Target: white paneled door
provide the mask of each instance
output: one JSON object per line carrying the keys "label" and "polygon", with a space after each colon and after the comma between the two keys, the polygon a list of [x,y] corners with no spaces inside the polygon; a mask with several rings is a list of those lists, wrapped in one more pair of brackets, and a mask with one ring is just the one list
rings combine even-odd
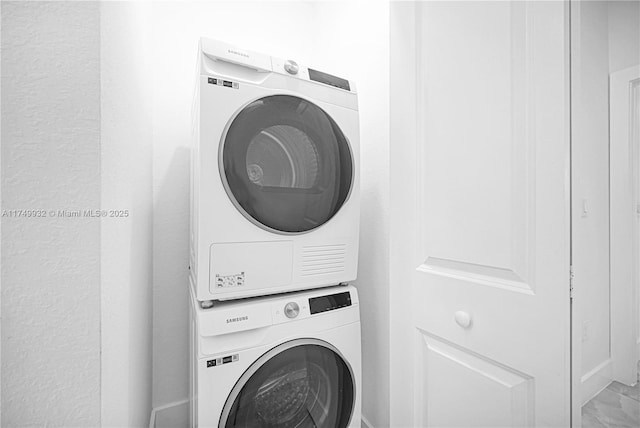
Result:
{"label": "white paneled door", "polygon": [[416,214],[413,226],[417,238],[412,294],[415,341],[413,388],[414,427],[565,427],[570,425],[570,198],[568,6],[565,2],[513,2],[422,2],[417,8],[417,119]]}

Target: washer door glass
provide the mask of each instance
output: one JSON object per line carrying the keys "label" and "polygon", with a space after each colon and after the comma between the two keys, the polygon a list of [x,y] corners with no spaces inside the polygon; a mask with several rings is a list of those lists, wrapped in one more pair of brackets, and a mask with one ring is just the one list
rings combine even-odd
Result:
{"label": "washer door glass", "polygon": [[349,367],[337,352],[323,345],[321,341],[312,341],[317,343],[303,343],[292,346],[290,342],[273,349],[254,364],[243,376],[234,388],[225,405],[219,427],[310,428],[345,428],[349,424],[354,405],[354,380]]}
{"label": "washer door glass", "polygon": [[259,99],[246,106],[231,122],[224,139],[221,152],[221,174],[228,194],[238,209],[250,220],[259,226],[275,232],[294,233],[306,232],[320,226],[330,220],[340,209],[347,199],[352,184],[353,172],[353,160],[347,139],[333,119],[315,104],[297,97],[278,95]]}

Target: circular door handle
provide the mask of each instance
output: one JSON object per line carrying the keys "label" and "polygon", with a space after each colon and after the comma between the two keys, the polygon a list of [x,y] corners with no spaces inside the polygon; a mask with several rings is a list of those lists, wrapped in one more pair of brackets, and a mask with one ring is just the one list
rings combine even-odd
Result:
{"label": "circular door handle", "polygon": [[467,312],[461,311],[457,311],[454,315],[455,320],[458,325],[464,328],[466,328],[470,327],[472,321],[470,316]]}
{"label": "circular door handle", "polygon": [[294,302],[289,302],[291,303],[287,303],[284,309],[285,314],[288,318],[292,319],[297,317],[299,313],[299,306],[298,304]]}

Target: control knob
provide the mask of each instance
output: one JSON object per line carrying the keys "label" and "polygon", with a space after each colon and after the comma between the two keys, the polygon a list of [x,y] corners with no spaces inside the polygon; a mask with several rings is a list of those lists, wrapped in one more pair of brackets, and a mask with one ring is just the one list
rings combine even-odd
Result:
{"label": "control knob", "polygon": [[294,302],[290,302],[285,305],[284,312],[287,317],[291,319],[296,318],[299,314],[300,309],[298,304]]}
{"label": "control knob", "polygon": [[286,62],[285,60],[284,66],[285,70],[290,74],[295,75],[297,74],[299,70],[299,66],[298,65],[295,61],[291,60],[287,60]]}

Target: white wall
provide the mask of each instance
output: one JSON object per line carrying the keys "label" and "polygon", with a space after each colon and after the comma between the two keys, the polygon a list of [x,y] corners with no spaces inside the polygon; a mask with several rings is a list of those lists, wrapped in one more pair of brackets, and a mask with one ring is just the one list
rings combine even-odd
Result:
{"label": "white wall", "polygon": [[572,79],[573,133],[572,137],[573,199],[573,262],[576,279],[576,299],[582,314],[582,375],[587,374],[609,359],[609,198],[608,179],[609,175],[608,154],[608,27],[606,2],[583,2],[571,12],[579,14],[573,34],[573,70]]}
{"label": "white wall", "polygon": [[411,305],[407,300],[412,291],[416,237],[405,224],[416,224],[415,214],[417,210],[408,208],[415,204],[416,187],[417,119],[417,60],[416,56],[417,44],[416,23],[417,7],[414,2],[391,2],[390,7],[390,80],[394,88],[390,93],[389,109],[390,125],[390,214],[390,250],[389,261],[390,269],[389,312],[390,334],[389,346],[390,358],[390,376],[389,427],[409,427],[413,421],[413,401],[408,399],[405,391],[413,389],[413,352],[409,351],[413,343],[414,327],[412,322]]}
{"label": "white wall", "polygon": [[150,44],[150,4],[145,2],[101,2],[100,8],[101,102],[101,208],[107,210],[128,210],[127,217],[104,218],[101,225],[101,370],[102,426],[129,427],[148,426],[151,409],[152,313],[152,160],[151,73],[148,62],[149,55],[140,54],[148,51]]}
{"label": "white wall", "polygon": [[[2,275],[0,274],[0,426],[2,419],[2,369],[1,371],[2,363],[2,345],[1,347],[2,339],[1,341],[2,321]],[[1,154],[2,150],[0,148],[0,211],[3,207],[2,200],[2,188],[1,184],[2,170],[2,158]],[[2,19],[0,19],[0,46],[2,46]],[[0,272],[1,272],[2,263],[2,259],[1,244],[0,246]],[[2,104],[0,101],[0,118],[2,117]],[[0,1],[0,18],[2,15],[2,4]],[[0,238],[2,235],[1,220],[0,222]],[[2,99],[1,83],[0,85],[0,100]],[[2,133],[1,120],[0,121],[0,136]],[[1,63],[0,59],[0,76],[2,76]]]}
{"label": "white wall", "polygon": [[[138,426],[146,424],[150,407],[170,409],[158,412],[158,425],[186,421],[186,406],[177,405],[187,398],[187,285],[190,112],[197,40],[201,36],[223,39],[247,48],[289,58],[357,81],[360,95],[362,156],[362,225],[359,287],[362,301],[364,376],[363,412],[373,426],[388,426],[388,387],[389,383],[388,256],[388,7],[386,3],[266,2],[186,2],[146,4],[120,3],[2,3],[3,208],[94,208],[130,210],[127,219],[91,219],[3,220],[2,231],[2,341],[3,424],[32,424]],[[153,387],[148,363],[152,361]]]}
{"label": "white wall", "polygon": [[2,12],[2,78],[3,166],[2,171],[3,209],[27,208],[129,210],[127,218],[49,218],[42,220],[3,218],[3,312],[2,349],[3,425],[112,426],[147,426],[151,405],[151,324],[152,297],[151,276],[152,256],[151,128],[149,71],[141,53],[147,48],[147,3],[4,2]]}
{"label": "white wall", "polygon": [[154,185],[154,285],[153,408],[169,407],[156,413],[156,427],[179,421],[186,421],[186,405],[188,382],[187,268],[188,260],[190,111],[198,36],[203,36],[221,39],[244,48],[287,58],[356,80],[360,97],[361,119],[363,222],[358,286],[362,302],[364,370],[364,390],[363,413],[376,426],[386,426],[388,418],[388,318],[386,304],[388,293],[387,253],[388,169],[388,15],[386,2],[348,4],[300,2],[218,2],[214,3],[169,2],[153,4],[154,129]]}
{"label": "white wall", "polygon": [[[307,61],[312,48],[307,38],[311,8],[309,4],[222,2],[165,2],[153,4],[152,18],[154,47],[152,56],[154,93],[153,126],[154,150],[153,157],[154,237],[153,386],[153,407],[157,408],[186,400],[188,393],[188,335],[187,310],[188,306],[189,190],[189,179],[191,132],[191,110],[198,38],[204,36],[225,40],[251,50],[263,51],[286,57],[300,58],[300,62]],[[178,410],[170,408],[156,415],[156,426],[163,426],[174,420],[186,421],[186,405],[180,405]],[[177,417],[171,412],[182,412]]]}
{"label": "white wall", "polygon": [[[0,426],[2,419],[2,369],[1,371],[2,363],[2,348],[1,344],[2,342],[1,338],[2,324],[2,297],[2,275],[0,275]],[[1,184],[2,170],[1,154],[2,150],[0,150],[0,211],[2,208],[2,188]],[[0,47],[2,44],[2,36],[2,19],[0,19]],[[1,273],[2,259],[1,244],[0,247],[0,271]],[[2,15],[2,4],[0,1],[0,18]],[[2,106],[0,101],[0,118],[2,117]],[[2,99],[1,83],[0,85],[0,100]],[[0,237],[2,236],[1,221],[0,222]],[[0,76],[2,76],[1,63],[0,59]],[[0,134],[1,136],[1,121],[0,119]]]}
{"label": "white wall", "polygon": [[609,64],[610,72],[616,71],[636,65],[640,64],[640,1],[607,1],[608,8],[609,46],[610,55],[609,58]]}
{"label": "white wall", "polygon": [[[2,219],[2,296],[2,426],[99,426],[100,417],[100,220],[88,218],[6,218]],[[60,2],[2,2],[2,209],[18,209],[94,209],[100,207],[100,57],[99,5],[94,3]]]}
{"label": "white wall", "polygon": [[363,414],[366,421],[372,427],[389,427],[389,345],[390,341],[389,298],[389,131],[389,5],[384,1],[373,2],[319,2],[314,5],[315,30],[319,36],[313,52],[313,63],[330,73],[345,74],[356,81],[358,87],[361,137],[361,228],[358,279],[354,283],[359,292],[361,308],[363,367]]}
{"label": "white wall", "polygon": [[576,280],[576,293],[577,313],[581,321],[579,332],[582,342],[573,344],[580,347],[581,366],[582,382],[582,398],[585,402],[610,382],[611,375],[610,356],[609,224],[609,73],[640,63],[640,2],[616,1],[574,2],[572,6],[573,21],[572,44],[572,79],[573,133],[572,138],[573,174],[573,255]]}

